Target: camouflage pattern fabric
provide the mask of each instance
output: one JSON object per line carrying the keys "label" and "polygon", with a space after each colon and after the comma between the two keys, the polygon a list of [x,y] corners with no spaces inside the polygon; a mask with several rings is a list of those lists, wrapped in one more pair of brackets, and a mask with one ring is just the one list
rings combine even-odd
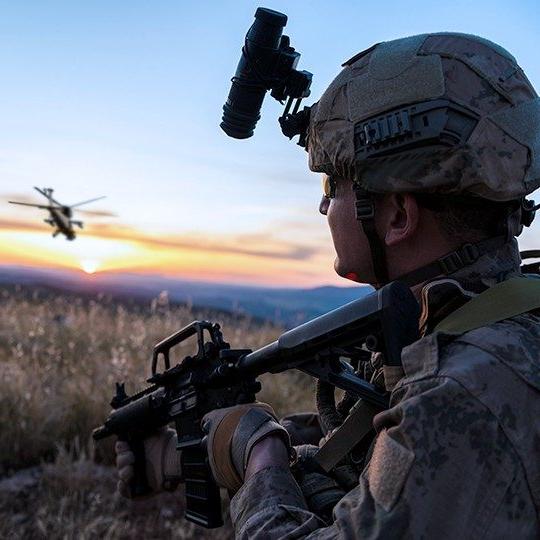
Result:
{"label": "camouflage pattern fabric", "polygon": [[[404,375],[391,392],[391,408],[373,419],[377,436],[371,459],[360,476],[358,486],[343,497],[334,508],[332,523],[326,523],[308,509],[303,494],[288,469],[273,467],[261,471],[248,480],[231,501],[231,514],[238,539],[325,538],[510,538],[531,539],[540,537],[540,315],[531,313],[517,316],[458,336],[430,333],[404,350],[402,356]],[[519,272],[519,266],[511,267],[510,261],[520,257],[504,248],[497,256],[483,257],[455,280],[456,292],[462,295],[466,284],[474,284],[478,276],[495,281],[500,274],[509,277]],[[424,301],[423,309],[431,309],[430,302]]]}
{"label": "camouflage pattern fabric", "polygon": [[[401,192],[466,193],[497,201],[516,200],[540,187],[540,99],[514,58],[501,47],[477,36],[451,33],[420,35],[379,44],[357,55],[348,62],[317,103],[311,109],[307,148],[311,170],[354,179],[368,192]],[[356,161],[353,129],[357,123],[393,109],[437,99],[446,99],[474,113],[479,119],[467,142],[454,147],[430,147],[398,152],[391,155]]]}

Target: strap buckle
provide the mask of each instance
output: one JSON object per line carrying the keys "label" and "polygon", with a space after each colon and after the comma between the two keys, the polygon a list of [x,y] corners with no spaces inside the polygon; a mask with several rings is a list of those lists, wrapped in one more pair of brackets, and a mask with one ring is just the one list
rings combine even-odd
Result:
{"label": "strap buckle", "polygon": [[480,251],[476,245],[470,244],[466,244],[457,250],[445,256],[438,260],[439,265],[443,273],[447,275],[451,274],[462,268],[472,264],[480,257]]}
{"label": "strap buckle", "polygon": [[356,219],[361,221],[374,218],[374,205],[372,200],[367,198],[360,198],[355,201],[356,211]]}
{"label": "strap buckle", "polygon": [[468,243],[462,246],[459,251],[461,252],[460,255],[462,261],[465,266],[472,264],[479,258],[481,254],[479,249],[476,245]]}

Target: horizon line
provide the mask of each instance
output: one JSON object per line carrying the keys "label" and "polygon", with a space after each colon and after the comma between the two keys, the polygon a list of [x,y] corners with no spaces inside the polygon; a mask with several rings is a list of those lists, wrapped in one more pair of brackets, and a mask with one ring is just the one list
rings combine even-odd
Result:
{"label": "horizon line", "polygon": [[217,281],[206,279],[198,279],[194,278],[155,272],[139,272],[129,269],[121,270],[117,269],[111,270],[101,270],[90,273],[86,272],[82,269],[65,267],[39,266],[24,264],[6,264],[0,263],[0,274],[4,269],[14,271],[21,270],[39,273],[38,272],[62,274],[68,274],[84,282],[99,281],[100,277],[117,276],[131,276],[149,280],[153,278],[186,283],[215,285],[213,286],[238,287],[247,289],[302,290],[309,290],[321,288],[325,288],[348,289],[370,287],[369,284],[356,283],[347,281],[342,286],[331,283],[322,283],[310,286],[279,285],[264,283],[239,283],[233,280],[229,281]]}

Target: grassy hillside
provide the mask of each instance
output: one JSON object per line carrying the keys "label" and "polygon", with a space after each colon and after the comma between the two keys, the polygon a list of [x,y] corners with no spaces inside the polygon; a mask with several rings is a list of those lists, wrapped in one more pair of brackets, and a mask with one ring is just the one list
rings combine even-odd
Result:
{"label": "grassy hillside", "polygon": [[[128,391],[136,390],[149,375],[149,359],[153,344],[197,318],[220,322],[226,339],[232,347],[257,348],[275,339],[280,334],[280,329],[231,315],[195,311],[185,306],[172,306],[156,301],[148,305],[117,303],[107,298],[86,298],[23,288],[13,289],[0,289],[0,466],[0,537],[21,538],[176,538],[203,537],[198,531],[180,519],[183,501],[181,495],[169,495],[160,499],[127,504],[114,493],[115,483],[111,443],[102,445],[96,450],[90,440],[91,430],[102,422],[108,412],[115,381],[126,380]],[[292,411],[313,409],[311,381],[297,373],[262,377],[263,390],[258,398],[272,403],[280,416]],[[209,534],[209,538],[227,538],[231,530],[225,529]],[[30,468],[24,475],[17,471]]]}

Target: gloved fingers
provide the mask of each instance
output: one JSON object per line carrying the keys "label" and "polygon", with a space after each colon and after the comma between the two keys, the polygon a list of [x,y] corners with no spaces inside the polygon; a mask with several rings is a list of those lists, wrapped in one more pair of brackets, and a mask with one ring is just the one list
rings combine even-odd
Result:
{"label": "gloved fingers", "polygon": [[[266,413],[269,420],[274,420],[274,424],[277,424],[277,418],[274,411],[270,405],[257,402],[249,404],[243,404],[222,409],[218,409],[210,412],[204,416],[201,424],[203,429],[208,435],[208,448],[211,465],[216,454],[221,454],[224,452],[229,455],[231,450],[230,446],[232,438],[235,437],[239,426],[245,418],[249,417],[252,411],[256,414]],[[239,472],[243,475],[243,468]]]}
{"label": "gloved fingers", "polygon": [[117,481],[117,490],[120,495],[125,498],[131,499],[132,498],[131,493],[129,486],[130,485],[122,480]]}
{"label": "gloved fingers", "polygon": [[119,440],[117,440],[115,444],[115,451],[117,454],[125,452],[130,452],[131,448],[129,444],[125,441]]}
{"label": "gloved fingers", "polygon": [[129,483],[129,482],[134,476],[134,471],[133,466],[129,465],[118,469],[118,476],[120,480]]}
{"label": "gloved fingers", "polygon": [[320,439],[323,435],[318,414],[314,413],[297,413],[283,417],[280,422],[290,435],[292,444],[294,445],[311,444],[317,445]]}
{"label": "gloved fingers", "polygon": [[120,469],[129,465],[133,465],[135,461],[135,457],[134,453],[130,451],[125,451],[127,452],[117,453],[116,458],[116,466],[119,470]]}
{"label": "gloved fingers", "polygon": [[332,436],[338,429],[339,428],[335,428],[331,430],[328,433],[320,439],[319,443],[319,447],[322,447]]}
{"label": "gloved fingers", "polygon": [[277,421],[278,421],[277,415],[276,414],[273,408],[268,404],[261,402],[257,402],[251,405],[258,408],[259,408],[265,411],[269,414]]}
{"label": "gloved fingers", "polygon": [[177,441],[176,433],[172,430],[173,431],[164,448],[163,459],[163,476],[167,479],[172,478],[180,480],[182,476],[181,452],[176,449]]}
{"label": "gloved fingers", "polygon": [[[165,426],[143,439],[145,473],[151,495],[161,492],[165,489],[170,490],[176,488],[182,479],[181,462],[181,452],[176,449],[177,440],[176,431]],[[119,481],[117,487],[119,492],[125,497],[132,498],[130,490],[131,481],[134,477],[134,466],[136,458],[131,446],[128,442],[118,440],[115,445],[116,455],[116,464]],[[142,498],[137,495],[137,499]]]}
{"label": "gloved fingers", "polygon": [[230,407],[211,411],[204,416],[202,420],[201,425],[203,429],[206,433],[210,433],[210,431],[214,431],[224,418],[230,414],[234,410],[241,410],[243,406],[236,407]]}
{"label": "gloved fingers", "polygon": [[308,427],[316,426],[320,426],[319,421],[319,417],[318,413],[312,412],[303,412],[299,413],[295,413],[284,416],[280,421],[281,423],[284,421],[289,421],[294,423],[300,425]]}
{"label": "gloved fingers", "polygon": [[[244,471],[244,462],[245,444],[258,426],[250,430],[248,429],[240,444],[232,443],[233,439],[237,439],[237,430],[244,417],[249,418],[251,412],[259,411],[259,416],[263,411],[266,418],[277,423],[275,412],[269,405],[262,403],[250,403],[212,411],[203,417],[202,426],[208,435],[208,440],[207,444],[209,461],[216,482],[221,486],[233,491],[238,490],[242,483]],[[236,459],[232,456],[236,454]]]}
{"label": "gloved fingers", "polygon": [[147,454],[152,456],[154,452],[160,454],[171,438],[175,436],[176,432],[172,429],[165,427],[159,430],[154,434],[146,438],[144,442],[145,451]]}
{"label": "gloved fingers", "polygon": [[308,444],[302,444],[304,445],[299,445],[293,446],[296,452],[297,460],[300,462],[311,458],[319,451],[319,447],[314,445]]}
{"label": "gloved fingers", "polygon": [[149,486],[156,493],[163,491],[167,476],[172,476],[176,478],[181,478],[181,453],[176,449],[177,439],[175,430],[165,427],[144,440],[144,445],[146,468],[146,474]]}
{"label": "gloved fingers", "polygon": [[271,406],[265,403],[259,402],[247,404],[242,404],[231,407],[224,408],[211,411],[204,416],[202,422],[203,429],[208,433],[213,430],[215,430],[224,418],[232,413],[236,413],[239,417],[243,416],[239,412],[244,412],[244,413],[253,408],[261,408],[267,412],[277,420],[275,412]]}

